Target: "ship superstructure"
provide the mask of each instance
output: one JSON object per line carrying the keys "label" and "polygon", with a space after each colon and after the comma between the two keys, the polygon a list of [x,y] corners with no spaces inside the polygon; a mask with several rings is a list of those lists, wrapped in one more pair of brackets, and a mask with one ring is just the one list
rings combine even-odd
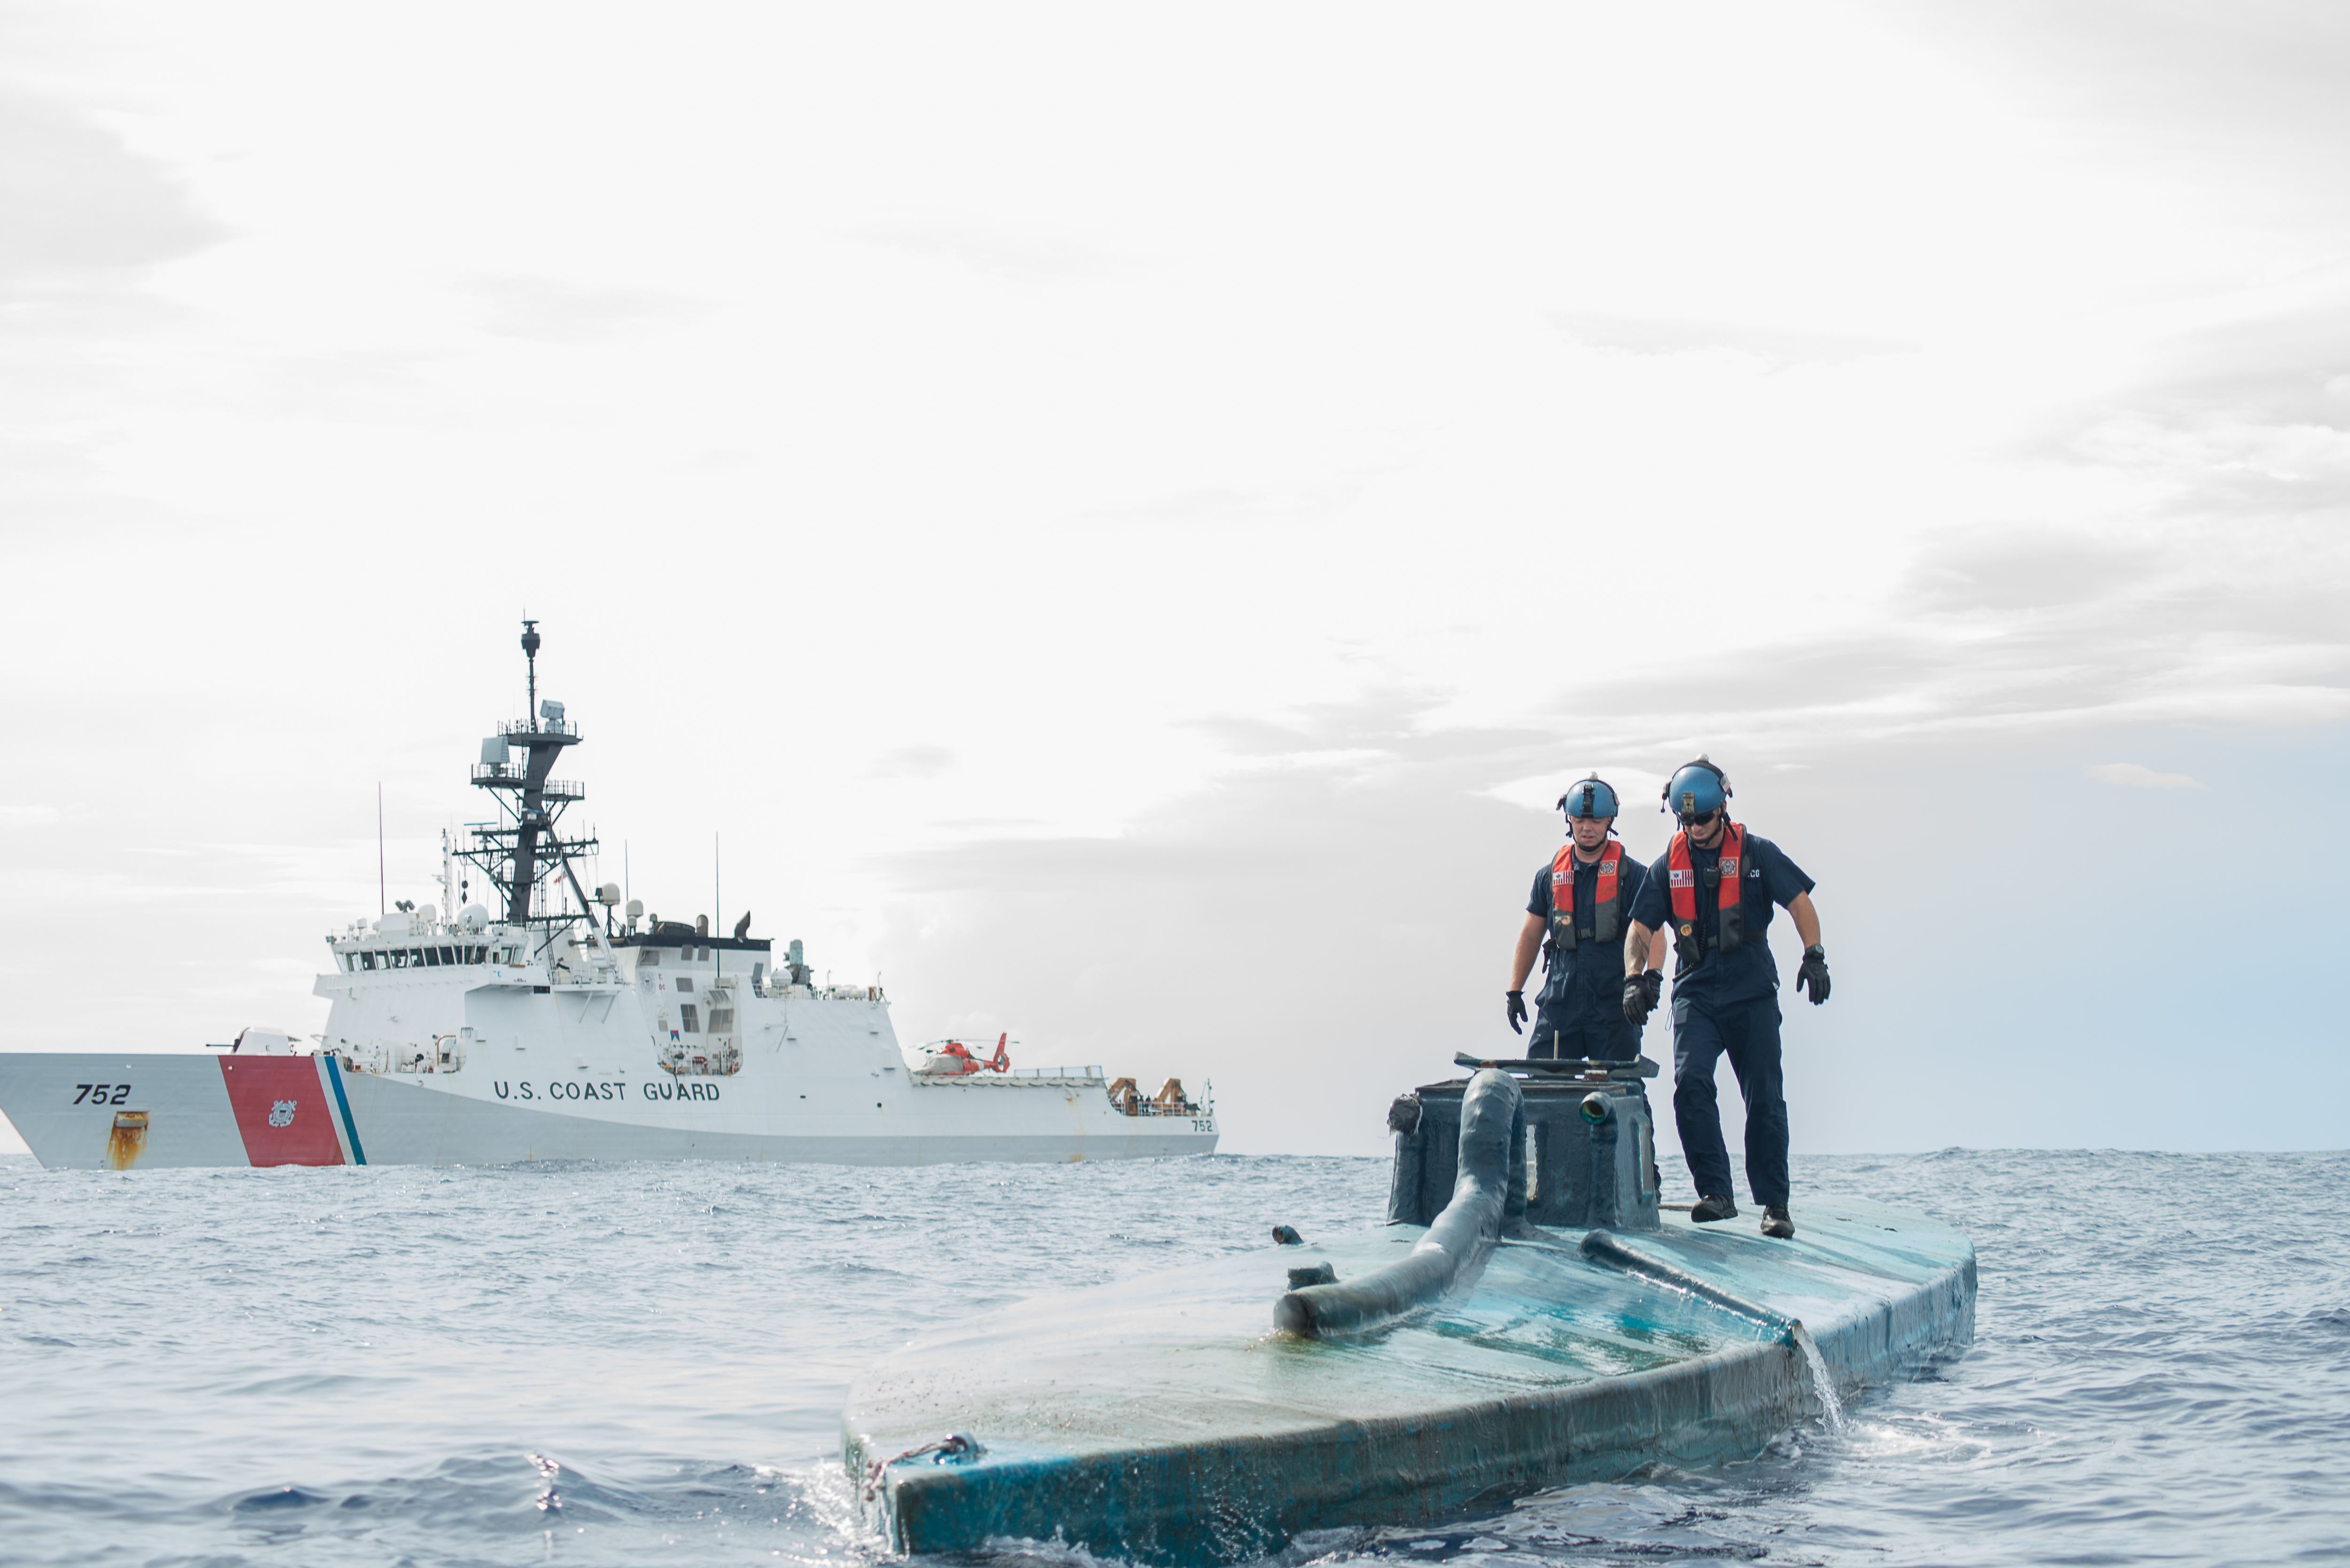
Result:
{"label": "ship superstructure", "polygon": [[[593,836],[567,835],[561,817],[586,792],[552,771],[580,734],[559,703],[536,699],[536,625],[524,623],[532,715],[485,740],[470,781],[498,801],[502,815],[443,846],[442,905],[402,905],[328,936],[332,966],[313,989],[330,1002],[326,1028],[307,1051],[285,1035],[250,1029],[214,1054],[0,1054],[0,1107],[47,1167],[362,1163],[467,1164],[556,1158],[723,1158],[878,1164],[1118,1158],[1212,1152],[1218,1134],[1211,1093],[1193,1098],[1173,1079],[1150,1099],[1096,1066],[1029,1068],[954,1049],[901,1049],[879,987],[818,984],[796,940],[779,961],[744,918],[731,935],[646,914],[616,886],[586,887],[575,866],[596,849]],[[491,897],[468,901],[477,874]]]}

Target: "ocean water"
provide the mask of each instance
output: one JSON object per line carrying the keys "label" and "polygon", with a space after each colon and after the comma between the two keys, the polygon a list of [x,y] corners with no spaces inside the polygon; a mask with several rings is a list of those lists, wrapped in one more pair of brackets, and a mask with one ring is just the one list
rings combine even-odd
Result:
{"label": "ocean water", "polygon": [[[880,1564],[889,1555],[857,1523],[837,1461],[837,1416],[850,1380],[870,1359],[1024,1294],[1180,1267],[1188,1257],[1256,1245],[1276,1220],[1315,1237],[1364,1225],[1382,1211],[1384,1161],[1224,1157],[1123,1165],[870,1169],[671,1165],[72,1174],[0,1159],[0,1564]],[[1798,1159],[1797,1219],[1804,1192],[1850,1191],[1936,1214],[1972,1235],[1982,1278],[1975,1343],[1910,1380],[1851,1400],[1839,1428],[1794,1428],[1752,1461],[1556,1490],[1443,1529],[1358,1530],[1296,1543],[1280,1563],[2258,1563],[2350,1561],[2350,1229],[2333,1217],[2350,1184],[2350,1156],[1949,1151],[1930,1156]],[[991,1555],[1075,1568],[1080,1554],[1046,1548]]]}

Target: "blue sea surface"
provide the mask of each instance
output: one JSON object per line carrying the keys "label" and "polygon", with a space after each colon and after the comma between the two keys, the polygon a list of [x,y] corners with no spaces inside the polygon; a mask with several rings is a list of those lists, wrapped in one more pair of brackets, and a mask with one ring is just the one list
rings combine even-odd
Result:
{"label": "blue sea surface", "polygon": [[[849,1383],[870,1360],[1024,1295],[1180,1268],[1191,1258],[1260,1245],[1276,1220],[1322,1238],[1383,1212],[1383,1160],[1227,1157],[1107,1165],[889,1169],[659,1164],[92,1173],[43,1171],[23,1157],[0,1161],[0,1564],[871,1564],[889,1556],[858,1523],[838,1462],[838,1416]],[[1797,1195],[1842,1191],[1925,1211],[1966,1230],[1981,1259],[1976,1343],[1907,1382],[1861,1396],[1841,1430],[1799,1426],[1749,1462],[1557,1490],[1444,1529],[1358,1530],[1298,1542],[1282,1563],[2260,1563],[2350,1561],[2350,1229],[2333,1217],[2350,1184],[2350,1156],[1950,1150],[1927,1157],[1799,1158]],[[1083,1554],[1048,1547],[996,1557],[1077,1564]]]}

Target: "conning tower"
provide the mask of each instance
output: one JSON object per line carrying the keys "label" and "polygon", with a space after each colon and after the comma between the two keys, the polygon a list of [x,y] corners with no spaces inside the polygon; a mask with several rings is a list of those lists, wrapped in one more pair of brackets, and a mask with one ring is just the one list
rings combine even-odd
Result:
{"label": "conning tower", "polygon": [[[1642,1082],[1660,1070],[1645,1056],[1629,1062],[1579,1060],[1488,1060],[1459,1055],[1455,1064],[1473,1070],[1499,1069],[1520,1080],[1520,1097],[1506,1158],[1509,1217],[1544,1227],[1655,1229],[1660,1224],[1653,1126]],[[1395,1137],[1395,1159],[1388,1222],[1429,1225],[1453,1200],[1459,1178],[1464,1100],[1473,1078],[1422,1085],[1394,1101],[1388,1120]]]}

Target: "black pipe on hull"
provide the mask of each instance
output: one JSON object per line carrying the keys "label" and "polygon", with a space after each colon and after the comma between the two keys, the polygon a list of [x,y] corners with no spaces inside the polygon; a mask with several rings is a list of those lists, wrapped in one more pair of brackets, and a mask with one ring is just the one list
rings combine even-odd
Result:
{"label": "black pipe on hull", "polygon": [[1586,1235],[1579,1248],[1583,1256],[1595,1262],[1651,1280],[1686,1293],[1734,1314],[1766,1324],[1782,1334],[1792,1334],[1802,1325],[1797,1319],[1735,1294],[1680,1267],[1632,1248],[1608,1231],[1595,1228]]}
{"label": "black pipe on hull", "polygon": [[1457,1178],[1451,1200],[1405,1259],[1350,1281],[1313,1285],[1285,1293],[1276,1302],[1274,1316],[1277,1328],[1308,1337],[1366,1331],[1437,1299],[1483,1260],[1513,1220],[1523,1226],[1524,1199],[1515,1158],[1523,1140],[1523,1099],[1516,1079],[1495,1068],[1474,1075],[1464,1091],[1460,1125]]}

